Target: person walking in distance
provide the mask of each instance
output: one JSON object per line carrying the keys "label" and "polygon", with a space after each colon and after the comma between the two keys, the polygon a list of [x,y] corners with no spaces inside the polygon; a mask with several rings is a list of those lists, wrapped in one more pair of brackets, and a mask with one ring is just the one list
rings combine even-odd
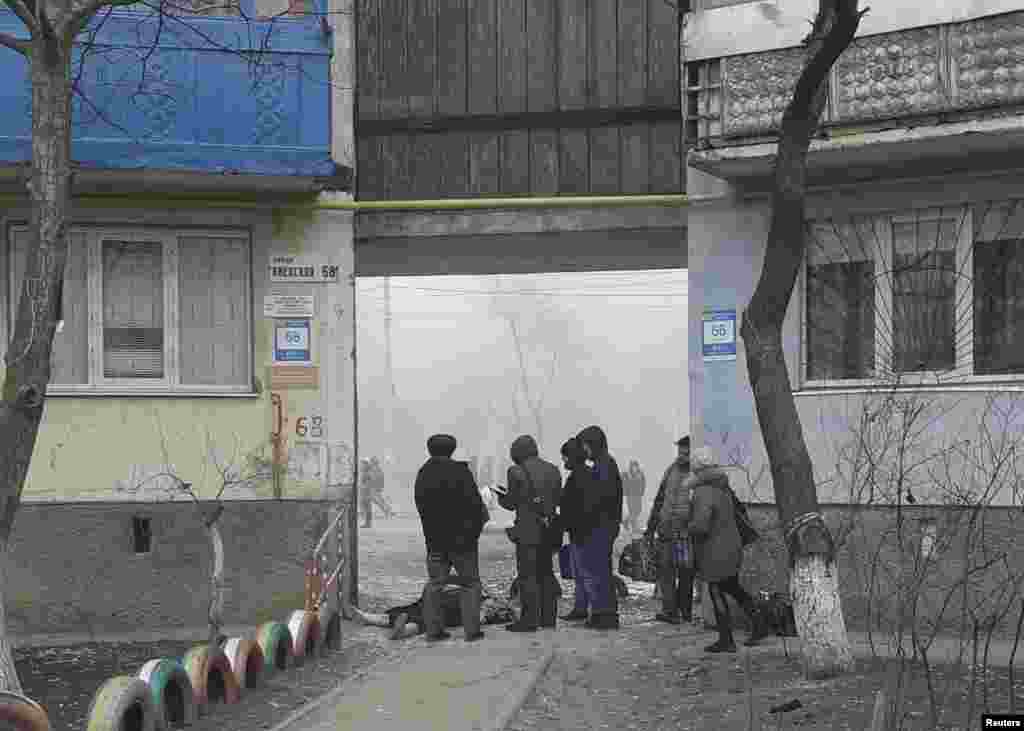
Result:
{"label": "person walking in distance", "polygon": [[704,446],[694,451],[692,460],[693,474],[686,480],[686,488],[693,491],[692,514],[688,529],[693,541],[696,572],[701,579],[707,582],[719,636],[716,642],[704,648],[707,653],[736,652],[729,607],[725,595],[731,595],[748,616],[752,630],[745,644],[751,647],[770,634],[756,608],[752,596],[740,585],[738,577],[742,561],[743,546],[736,522],[733,494],[726,473],[716,464],[711,447]]}
{"label": "person walking in distance", "polygon": [[656,552],[658,571],[657,581],[662,601],[662,611],[655,616],[656,620],[672,624],[692,621],[693,590],[694,578],[691,540],[687,531],[691,516],[691,496],[689,487],[685,483],[690,474],[690,436],[685,436],[676,441],[677,457],[663,475],[644,533],[645,540],[653,544],[657,538]]}
{"label": "person walking in distance", "polygon": [[617,463],[609,453],[606,435],[599,426],[588,426],[577,435],[590,467],[590,478],[583,492],[582,518],[583,556],[582,566],[587,598],[591,605],[588,628],[601,629],[619,629],[618,601],[613,582],[613,549],[622,521],[623,496],[622,479]]}
{"label": "person walking in distance", "polygon": [[[423,616],[427,639],[433,641],[450,638],[450,634],[444,630],[441,601],[442,588],[447,584],[455,584],[461,587],[461,614],[466,641],[475,641],[484,636],[480,628],[480,613],[482,589],[479,572],[478,540],[489,517],[475,481],[466,463],[451,459],[456,447],[455,437],[445,434],[435,434],[428,439],[427,447],[430,457],[418,472],[415,484],[415,501],[421,520],[426,545],[428,580],[423,591]],[[453,567],[457,575],[451,576]]]}
{"label": "person walking in distance", "polygon": [[627,472],[623,477],[623,485],[628,511],[628,515],[626,519],[626,527],[630,532],[637,531],[642,510],[643,497],[646,489],[646,478],[637,460],[631,460]]}
{"label": "person walking in distance", "polygon": [[514,511],[516,515],[514,525],[507,530],[516,547],[516,560],[521,610],[519,619],[506,627],[510,632],[534,632],[540,627],[554,627],[556,623],[559,585],[553,574],[553,552],[544,524],[546,519],[554,515],[562,494],[562,480],[557,466],[540,458],[536,442],[532,436],[524,435],[515,439],[509,451],[513,464],[507,471],[508,489],[497,498],[503,508]]}
{"label": "person walking in distance", "polygon": [[589,468],[585,464],[586,456],[579,441],[574,437],[566,441],[561,448],[563,465],[568,474],[560,503],[560,512],[563,524],[569,535],[569,547],[575,585],[573,610],[560,618],[567,621],[587,620],[589,616],[588,611],[591,605],[588,599],[587,586],[582,567],[584,560],[583,496],[591,476]]}
{"label": "person walking in distance", "polygon": [[360,479],[359,502],[361,511],[364,517],[362,527],[367,528],[372,527],[372,523],[373,501],[374,497],[373,493],[375,478],[372,473],[371,462],[367,458],[360,461]]}

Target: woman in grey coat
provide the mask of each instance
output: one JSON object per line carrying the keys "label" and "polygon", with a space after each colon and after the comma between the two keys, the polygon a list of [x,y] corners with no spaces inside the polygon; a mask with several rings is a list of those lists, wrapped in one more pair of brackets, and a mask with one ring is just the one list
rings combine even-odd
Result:
{"label": "woman in grey coat", "polygon": [[742,561],[743,546],[736,523],[733,496],[726,473],[715,463],[711,449],[705,446],[694,451],[692,458],[693,475],[686,481],[693,493],[692,516],[688,530],[693,542],[695,567],[698,576],[708,583],[709,594],[713,605],[719,637],[716,642],[706,647],[705,652],[736,652],[729,609],[725,595],[731,595],[750,618],[752,632],[745,645],[753,645],[769,634],[755,607],[753,597],[740,585],[738,576]]}

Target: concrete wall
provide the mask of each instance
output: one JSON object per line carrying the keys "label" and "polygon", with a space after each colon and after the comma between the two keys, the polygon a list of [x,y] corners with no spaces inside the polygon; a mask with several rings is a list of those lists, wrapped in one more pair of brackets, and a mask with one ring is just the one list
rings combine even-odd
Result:
{"label": "concrete wall", "polygon": [[[27,504],[20,509],[11,538],[6,597],[8,629],[14,635],[78,633],[100,634],[201,627],[206,624],[212,551],[194,505],[111,503],[95,504],[61,503],[49,505]],[[285,617],[291,609],[302,608],[303,560],[326,527],[327,505],[316,500],[234,501],[227,508],[221,520],[225,549],[226,599],[224,617],[226,625],[246,625]],[[133,553],[132,516],[150,517],[152,524],[152,553],[139,555]]]}
{"label": "concrete wall", "polygon": [[[695,445],[706,441],[726,456],[747,464],[750,477],[762,476],[753,489],[742,471],[734,473],[734,483],[741,495],[760,500],[774,499],[747,373],[742,339],[737,335],[737,360],[705,362],[702,356],[702,312],[705,307],[735,307],[738,329],[761,268],[769,218],[767,199],[747,196],[723,181],[690,168],[688,182],[689,195],[706,200],[693,203],[688,210],[689,278],[689,349],[691,428]],[[849,488],[839,478],[838,453],[850,444],[866,399],[879,399],[862,389],[805,390],[802,386],[801,355],[803,284],[799,280],[788,308],[783,334],[785,355],[805,437],[814,465],[820,500],[824,502],[850,502]],[[812,191],[806,212],[809,219],[858,213],[893,211],[929,206],[959,206],[969,202],[1009,199],[1019,192],[1021,173],[1006,173],[1001,175],[893,181]],[[999,382],[983,382],[966,377],[946,385],[922,385],[905,392],[927,404],[933,416],[926,432],[916,440],[922,449],[935,453],[962,439],[977,439],[987,403],[994,398],[1014,409],[1003,425],[1019,429],[1023,409],[1024,379],[1011,376]],[[942,501],[925,484],[917,496],[920,500]],[[1008,489],[995,497],[1003,505],[1015,499]],[[998,419],[988,416],[990,426],[1000,429]]]}
{"label": "concrete wall", "polygon": [[[731,2],[721,7],[708,7],[688,15],[684,27],[682,45],[684,58],[691,60],[709,59],[776,49],[798,47],[809,32],[818,7],[817,0],[762,0],[754,2]],[[924,4],[916,0],[893,0],[881,6],[874,6],[861,22],[856,36],[861,37],[903,29],[962,21],[1020,10],[1020,3],[1015,0],[941,0]],[[714,5],[724,5],[720,0],[714,0]],[[702,0],[702,5],[709,6],[708,0]]]}
{"label": "concrete wall", "polygon": [[[895,628],[898,616],[896,575],[902,570],[912,570],[915,552],[920,550],[921,520],[936,519],[939,534],[946,532],[955,538],[947,551],[935,554],[934,566],[920,573],[927,577],[919,605],[920,629],[940,615],[940,606],[950,589],[961,585],[964,526],[970,517],[967,511],[905,506],[903,510],[903,531],[906,548],[902,553],[896,549],[896,511],[886,508],[863,508],[835,505],[823,509],[826,521],[835,536],[847,536],[838,553],[839,585],[848,629],[864,631],[870,625],[874,631]],[[779,591],[788,594],[788,557],[780,535],[776,507],[761,504],[748,507],[751,517],[763,538],[746,550],[740,582],[750,591]],[[1024,565],[1024,536],[1019,508],[992,508],[978,515],[973,551],[976,562],[1006,554],[1009,565],[1019,572]],[[998,594],[1006,585],[1006,572],[997,567],[980,574],[969,585],[968,600],[975,607]],[[947,633],[958,633],[963,594],[958,589],[952,593],[940,627]],[[997,634],[1013,636],[1020,598],[1018,594],[1010,613],[998,623]],[[1004,599],[995,603],[1005,607]]]}

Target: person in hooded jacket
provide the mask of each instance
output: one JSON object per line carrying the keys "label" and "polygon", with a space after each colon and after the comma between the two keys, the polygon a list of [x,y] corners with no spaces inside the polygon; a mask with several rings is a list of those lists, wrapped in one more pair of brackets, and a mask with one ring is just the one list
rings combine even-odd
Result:
{"label": "person in hooded jacket", "polygon": [[693,544],[694,560],[697,573],[701,579],[707,582],[719,636],[717,641],[705,648],[706,653],[736,652],[729,607],[724,595],[731,595],[748,616],[752,630],[745,644],[751,647],[770,634],[755,606],[753,598],[740,584],[738,577],[743,557],[743,544],[737,527],[732,493],[726,473],[716,464],[711,447],[704,446],[694,451],[691,459],[693,472],[684,484],[684,489],[692,491],[692,516],[688,528]]}
{"label": "person in hooded jacket", "polygon": [[591,465],[590,478],[583,493],[580,533],[583,545],[582,566],[587,598],[591,605],[587,626],[596,629],[619,629],[618,601],[613,582],[613,547],[620,530],[623,508],[623,493],[622,478],[617,463],[609,453],[606,435],[599,426],[588,426],[577,436]]}
{"label": "person in hooded jacket", "polygon": [[542,519],[554,516],[562,496],[562,481],[560,472],[555,465],[540,458],[537,445],[532,436],[524,435],[514,440],[509,451],[513,464],[507,471],[508,488],[506,493],[499,495],[499,505],[516,513],[515,522],[509,534],[515,543],[521,612],[519,619],[506,627],[511,632],[534,632],[540,627],[554,627],[556,623],[558,597],[561,588],[553,573],[553,548],[548,542]]}
{"label": "person in hooded jacket", "polygon": [[564,467],[568,473],[564,488],[560,505],[560,513],[563,525],[568,530],[575,588],[573,609],[561,618],[567,621],[588,620],[590,604],[588,598],[584,573],[581,568],[583,561],[583,527],[582,523],[583,495],[590,477],[590,472],[585,463],[586,456],[579,441],[574,437],[566,441],[561,448],[561,453]]}
{"label": "person in hooded jacket", "polygon": [[[438,434],[428,438],[427,447],[430,457],[418,472],[415,483],[415,502],[420,515],[426,544],[428,580],[423,591],[423,616],[428,641],[435,641],[449,638],[450,634],[444,630],[441,597],[444,586],[453,583],[461,587],[461,614],[466,641],[474,641],[484,637],[480,627],[480,615],[482,588],[479,571],[478,540],[489,517],[467,463],[451,459],[456,447],[456,440],[452,435]],[[450,576],[453,567],[457,577]]]}

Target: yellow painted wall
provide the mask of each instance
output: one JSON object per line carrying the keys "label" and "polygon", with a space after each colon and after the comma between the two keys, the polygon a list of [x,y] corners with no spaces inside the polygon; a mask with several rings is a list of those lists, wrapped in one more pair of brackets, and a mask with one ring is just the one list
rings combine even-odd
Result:
{"label": "yellow painted wall", "polygon": [[[354,342],[354,302],[339,312],[337,327],[328,327],[323,319],[329,303],[323,285],[271,284],[266,280],[269,253],[330,253],[332,263],[340,265],[339,286],[355,295],[348,279],[353,270],[351,214],[329,216],[313,210],[195,210],[187,211],[80,211],[75,222],[115,222],[166,225],[223,225],[247,227],[252,231],[254,370],[259,393],[248,397],[200,397],[53,396],[47,400],[41,429],[23,495],[25,501],[166,499],[168,482],[149,479],[169,468],[204,498],[213,498],[223,483],[209,449],[221,464],[233,464],[241,475],[269,475],[272,452],[270,434],[276,420],[269,385],[274,321],[263,317],[263,294],[316,293],[318,317],[312,321],[314,340],[312,359],[320,369],[320,387],[277,389],[283,404],[284,457],[289,466],[282,482],[282,497],[324,497],[324,466],[334,458],[334,481],[350,481],[353,438],[351,388],[334,396],[334,418],[328,419],[327,367],[335,367],[336,352],[351,352]],[[273,497],[273,480],[263,478],[246,489],[230,488],[224,496],[240,498]],[[310,426],[313,415],[323,417],[326,431],[322,439],[296,435],[296,422],[304,416]],[[342,338],[342,347],[328,351],[331,337]],[[7,214],[7,220],[17,220],[18,212]]]}

